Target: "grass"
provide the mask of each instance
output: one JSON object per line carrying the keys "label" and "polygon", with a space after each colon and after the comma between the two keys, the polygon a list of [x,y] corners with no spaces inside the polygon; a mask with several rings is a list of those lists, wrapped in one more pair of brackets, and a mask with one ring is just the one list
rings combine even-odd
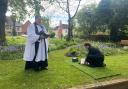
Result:
{"label": "grass", "polygon": [[[49,53],[49,70],[47,70],[39,72],[35,72],[31,70],[29,71],[24,71],[24,62],[21,60],[0,60],[0,87],[3,89],[64,89],[69,87],[73,87],[79,85],[94,83],[98,81],[103,81],[107,79],[97,80],[95,80],[89,76],[75,68],[67,63],[65,63],[65,60],[71,60],[63,55],[68,51],[66,50],[57,50]],[[128,66],[127,68],[128,59],[127,61],[128,54],[124,54],[126,55],[111,56],[107,56],[105,61],[108,67],[111,67],[114,71],[121,72],[121,76],[117,76],[116,78],[128,78]],[[109,77],[111,78],[106,78],[108,79],[113,79],[113,77]]]}
{"label": "grass", "polygon": [[87,75],[88,75],[94,79],[97,80],[106,78],[116,76],[118,76],[122,73],[118,73],[116,70],[116,72],[112,70],[112,68],[108,66],[106,67],[94,67],[96,68],[89,67],[85,65],[81,65],[77,63],[74,63],[68,60],[67,63],[68,63],[79,70],[79,71],[83,72]]}

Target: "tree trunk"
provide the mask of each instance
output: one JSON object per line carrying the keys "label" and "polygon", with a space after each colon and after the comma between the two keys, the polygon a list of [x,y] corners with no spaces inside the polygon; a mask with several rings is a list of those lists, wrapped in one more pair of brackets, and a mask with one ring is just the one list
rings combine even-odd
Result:
{"label": "tree trunk", "polygon": [[73,20],[72,18],[70,24],[71,22],[70,26],[72,26],[70,28],[71,32],[70,36],[71,34],[71,38],[73,38]]}
{"label": "tree trunk", "polygon": [[70,41],[73,37],[73,23],[72,19],[69,19],[68,22],[68,36],[67,41]]}
{"label": "tree trunk", "polygon": [[6,18],[4,14],[2,14],[4,15],[0,14],[0,44],[1,46],[5,45],[6,41],[5,34],[5,18]]}
{"label": "tree trunk", "polygon": [[38,0],[33,0],[34,2],[35,15],[40,15],[38,16],[42,15],[40,13],[40,8],[41,10],[40,3],[42,3]]}
{"label": "tree trunk", "polygon": [[110,36],[110,40],[114,42],[120,41],[120,38],[118,33],[119,31],[118,32],[118,27],[114,25],[111,25]]}
{"label": "tree trunk", "polygon": [[[56,3],[59,3],[60,8],[62,8],[65,12],[66,10],[66,12],[68,15],[68,34],[66,40],[69,41],[73,38],[73,19],[76,15],[80,5],[81,0],[77,0],[79,1],[74,15],[72,16],[71,17],[70,4],[70,0],[66,0],[66,8],[64,10],[63,5],[62,7],[60,3],[65,3],[63,2],[59,2],[59,0],[55,0],[58,2]],[[62,1],[64,0],[60,0]]]}
{"label": "tree trunk", "polygon": [[13,21],[13,25],[12,34],[14,36],[16,36],[16,21]]}
{"label": "tree trunk", "polygon": [[0,3],[0,45],[2,46],[6,44],[5,31],[5,26],[6,14],[5,16],[7,9],[8,0],[1,0]]}
{"label": "tree trunk", "polygon": [[70,36],[72,36],[72,32],[71,23],[71,19],[69,19],[68,22],[68,36],[67,41],[70,41],[72,37]]}

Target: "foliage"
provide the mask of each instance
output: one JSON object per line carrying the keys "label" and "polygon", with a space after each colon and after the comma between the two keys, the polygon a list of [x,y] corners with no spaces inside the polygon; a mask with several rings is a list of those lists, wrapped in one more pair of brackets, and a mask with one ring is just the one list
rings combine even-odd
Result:
{"label": "foliage", "polygon": [[[73,40],[68,42],[64,39],[60,39],[52,38],[51,40],[50,38],[49,50],[51,51],[61,49],[67,48],[67,47],[78,44],[78,40]],[[80,41],[80,40],[79,39],[79,41]]]}
{"label": "foliage", "polygon": [[50,27],[49,21],[49,18],[43,17],[42,18],[42,22],[48,32],[51,28]]}
{"label": "foliage", "polygon": [[27,4],[25,0],[19,0],[21,1],[17,0],[7,0],[9,1],[8,6],[9,6],[8,9],[10,11],[12,11],[10,12],[16,15],[16,19],[19,21],[23,20],[23,18],[24,20],[28,12],[27,11],[27,7],[26,9],[27,5]]}
{"label": "foliage", "polygon": [[8,51],[4,52],[0,52],[0,60],[14,60],[21,59],[23,56],[23,52],[20,51],[16,52],[18,51],[14,52],[11,52]]}
{"label": "foliage", "polygon": [[[16,17],[18,21],[24,20],[26,17],[26,16],[35,15],[41,15],[40,12],[45,10],[46,7],[44,7],[44,2],[43,5],[41,3],[46,0],[40,1],[42,0],[19,0],[21,1],[17,0],[12,0],[14,1],[10,0],[9,1],[8,7],[9,6],[8,10],[12,13],[16,14]],[[51,1],[48,0],[49,4],[50,4],[54,1],[49,0]],[[32,13],[33,12],[35,13]]]}
{"label": "foliage", "polygon": [[[26,2],[30,10],[29,14],[33,15],[31,14],[35,15],[39,15],[42,16],[41,13],[41,12],[45,12],[46,8],[47,10],[49,6],[50,8],[51,4],[55,1],[53,0],[26,0]],[[30,13],[33,12],[35,13]]]}
{"label": "foliage", "polygon": [[[122,29],[126,24],[127,26],[128,21],[127,17],[128,13],[127,4],[128,6],[128,1],[126,0],[117,0],[115,3],[115,0],[102,0],[100,4],[102,6],[100,7],[99,5],[98,9],[103,9],[102,12],[101,10],[101,14],[103,15],[98,14],[100,18],[99,17],[99,21],[102,21],[102,23],[108,24],[108,25],[110,29],[110,36],[111,34],[110,38],[111,40],[116,41],[120,40],[119,36],[121,36],[120,32],[119,31],[119,30],[122,31],[121,27]],[[106,6],[108,7],[104,9],[103,10],[104,7],[103,6],[107,1],[109,5]],[[102,14],[103,13],[107,14],[106,15]],[[124,33],[123,35],[125,35]]]}
{"label": "foliage", "polygon": [[[52,50],[62,49],[70,46],[75,45],[80,42],[82,41],[80,39],[76,39],[76,38],[71,41],[67,42],[65,39],[51,38],[49,40],[49,48],[50,52]],[[23,46],[21,45],[25,45],[26,41],[26,37],[17,36],[13,37],[8,36],[7,39],[8,46],[9,45],[15,45],[15,46],[20,45]]]}
{"label": "foliage", "polygon": [[109,24],[110,21],[112,17],[113,13],[111,6],[111,0],[101,0],[101,1],[98,6],[96,10],[97,20],[98,24],[104,25]]}
{"label": "foliage", "polygon": [[53,32],[50,34],[50,38],[54,38],[55,36],[55,32]]}
{"label": "foliage", "polygon": [[77,19],[76,23],[75,27],[76,25],[76,30],[78,34],[78,36],[83,37],[81,38],[86,38],[91,35],[94,34],[98,33],[96,32],[101,32],[108,33],[108,31],[109,29],[107,24],[102,24],[104,23],[100,22],[99,18],[101,18],[97,16],[100,16],[96,13],[98,13],[97,7],[98,8],[96,4],[92,4],[90,5],[84,6],[78,13],[76,19]]}
{"label": "foliage", "polygon": [[[7,38],[7,43],[10,47],[12,45],[17,49],[19,50],[15,51],[11,51],[13,52],[7,51],[6,51],[2,50],[4,51],[0,50],[0,59],[5,60],[13,59],[11,60],[17,59],[21,59],[23,56],[24,46],[25,48],[24,44],[25,46],[26,38],[24,37],[18,36],[12,37],[14,36],[10,37],[9,36],[5,38]],[[9,46],[3,46],[3,48],[4,48]]]}
{"label": "foliage", "polygon": [[[79,26],[80,27],[78,31],[79,33],[79,30],[83,31],[83,34],[86,35],[91,32],[95,33],[97,31],[107,31],[111,33],[109,33],[110,35],[110,39],[113,41],[118,41],[123,38],[121,37],[126,37],[127,32],[125,35],[124,30],[124,29],[128,23],[128,17],[127,19],[128,13],[128,7],[127,9],[128,1],[126,0],[116,0],[118,1],[112,0],[101,0],[99,4],[94,9],[93,5],[90,5],[90,9],[89,7],[84,7],[80,10],[78,15],[77,18]],[[125,29],[125,33],[127,30],[128,29]]]}
{"label": "foliage", "polygon": [[26,39],[25,37],[19,36],[14,36],[16,37],[10,36],[5,37],[7,38],[7,44],[10,45],[25,45]]}
{"label": "foliage", "polygon": [[[1,0],[0,5],[0,13],[1,11],[0,16],[0,26],[1,24],[0,29],[0,45],[5,45],[6,41],[5,36],[5,28],[6,14],[5,16],[7,9],[11,11],[11,12],[17,14],[15,15],[21,19],[23,19],[25,16],[26,11],[25,8],[26,6],[24,5],[26,5],[24,1],[25,0],[19,0],[21,1],[17,0]],[[9,4],[9,8],[8,6]]]}
{"label": "foliage", "polygon": [[[70,47],[70,48],[69,51],[70,52],[76,51],[80,52],[81,55],[85,55],[87,52],[83,46],[82,43],[85,41],[78,39],[74,38],[76,39],[73,40],[69,42],[68,42],[64,39],[50,38],[49,41],[49,51],[57,50],[59,49],[63,49],[69,47]],[[126,53],[128,51],[127,49],[123,49],[123,48],[113,43],[106,42],[108,43],[101,42],[89,41],[93,46],[97,47],[106,55],[114,55]],[[23,37],[18,36],[16,37],[7,37],[8,41],[7,39],[8,45],[13,45],[17,46],[21,48],[20,46],[21,46],[25,45],[26,39],[27,38]],[[74,45],[78,45],[77,46],[73,46]],[[71,46],[73,47],[71,47],[69,46]]]}
{"label": "foliage", "polygon": [[97,25],[95,21],[96,21],[96,17],[95,14],[96,10],[95,12],[96,6],[95,4],[91,4],[93,5],[86,6],[81,9],[78,14],[76,18],[77,18],[78,26],[78,33],[79,31],[84,33],[82,34],[85,35],[90,35],[92,33],[97,31],[96,26]]}
{"label": "foliage", "polygon": [[122,39],[128,39],[128,25],[124,25],[121,29],[122,30],[119,30],[121,40]]}
{"label": "foliage", "polygon": [[[113,43],[107,43],[99,42],[89,41],[92,45],[93,46],[97,48],[100,48],[98,49],[102,51],[100,52],[103,52],[105,56],[110,56],[122,54],[128,53],[128,49],[124,49],[124,48],[117,45]],[[88,51],[82,46],[84,45],[80,45],[79,50],[78,50],[78,46],[72,47],[69,49],[69,53],[72,49],[77,51],[78,52],[80,52],[80,56],[85,56],[85,53],[86,55]],[[84,49],[85,49],[85,50],[84,51]]]}
{"label": "foliage", "polygon": [[[18,50],[13,52],[5,51],[1,51],[0,54],[0,56],[1,54],[0,59],[8,59],[8,57],[11,59],[18,59],[22,58],[24,49],[25,48],[26,38],[26,37],[17,36],[13,37],[14,36],[10,37],[8,36],[7,38],[8,46],[12,46],[11,45],[15,47],[15,48]],[[71,40],[73,41],[68,42],[64,39],[50,38],[49,41],[49,52],[60,49],[63,49],[73,45],[75,45],[81,42],[81,40],[77,39]],[[7,47],[6,45],[5,48]]]}

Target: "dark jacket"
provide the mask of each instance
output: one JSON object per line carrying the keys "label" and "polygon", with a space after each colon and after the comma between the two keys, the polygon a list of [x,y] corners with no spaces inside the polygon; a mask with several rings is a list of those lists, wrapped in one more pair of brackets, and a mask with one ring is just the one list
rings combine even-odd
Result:
{"label": "dark jacket", "polygon": [[91,55],[94,56],[92,55],[97,56],[103,56],[103,53],[97,48],[91,47],[87,50],[89,51],[88,54],[89,55]]}
{"label": "dark jacket", "polygon": [[91,47],[87,50],[89,51],[86,58],[85,62],[87,62],[91,65],[89,66],[98,66],[96,67],[101,66],[102,66],[104,61],[104,57],[103,53],[97,48]]}

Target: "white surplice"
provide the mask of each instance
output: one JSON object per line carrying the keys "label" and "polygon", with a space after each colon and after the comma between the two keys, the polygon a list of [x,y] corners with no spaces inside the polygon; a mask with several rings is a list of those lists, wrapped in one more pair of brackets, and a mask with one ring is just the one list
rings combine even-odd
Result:
{"label": "white surplice", "polygon": [[[45,61],[45,59],[48,59],[48,39],[44,39],[38,40],[39,39],[39,35],[36,34],[35,29],[35,25],[34,24],[30,24],[30,25],[27,30],[27,40],[24,53],[23,59],[26,61],[33,61],[33,59],[35,55],[35,42],[38,41],[39,42],[39,46],[37,54],[35,61],[37,62],[41,61]],[[37,26],[39,33],[42,29],[38,24]],[[43,31],[47,33],[47,32],[44,26],[43,27]],[[46,46],[45,48],[45,44],[46,42]]]}

